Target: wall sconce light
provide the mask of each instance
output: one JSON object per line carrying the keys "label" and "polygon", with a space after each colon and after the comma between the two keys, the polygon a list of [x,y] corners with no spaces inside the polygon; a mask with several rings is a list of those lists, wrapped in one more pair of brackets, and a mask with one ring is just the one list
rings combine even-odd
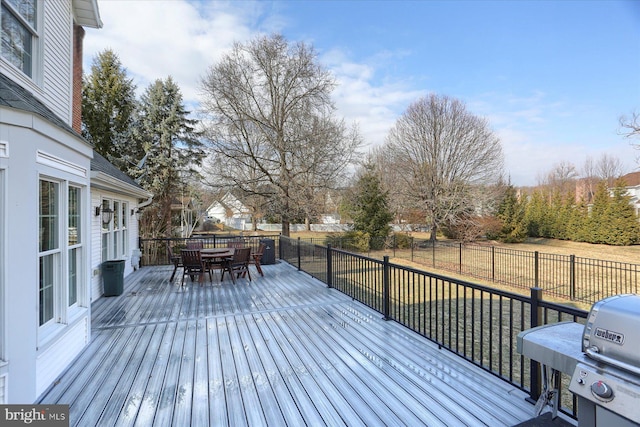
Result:
{"label": "wall sconce light", "polygon": [[102,209],[102,223],[106,225],[110,223],[113,217],[113,215],[114,211],[110,208],[106,207]]}
{"label": "wall sconce light", "polygon": [[96,206],[95,209],[95,216],[100,216],[101,210],[101,206]]}

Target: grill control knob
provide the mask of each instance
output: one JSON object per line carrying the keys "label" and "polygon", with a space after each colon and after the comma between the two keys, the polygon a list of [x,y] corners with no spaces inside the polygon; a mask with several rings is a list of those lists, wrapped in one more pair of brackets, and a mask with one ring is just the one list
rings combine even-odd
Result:
{"label": "grill control knob", "polygon": [[607,384],[602,381],[595,381],[591,386],[591,390],[594,395],[602,399],[613,399],[613,392]]}

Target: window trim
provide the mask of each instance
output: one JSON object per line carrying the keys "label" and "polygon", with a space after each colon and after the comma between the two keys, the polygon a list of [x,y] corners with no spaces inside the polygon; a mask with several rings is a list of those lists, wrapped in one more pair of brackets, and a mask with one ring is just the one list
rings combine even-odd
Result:
{"label": "window trim", "polygon": [[101,262],[126,259],[129,251],[129,236],[130,222],[127,216],[128,215],[130,202],[126,200],[109,197],[103,197],[101,200],[101,208],[107,207],[115,211],[117,206],[118,213],[114,212],[112,219],[106,228],[101,223],[101,236],[100,240],[101,244]]}
{"label": "window trim", "polygon": [[[43,257],[53,255],[53,317],[40,325],[41,308],[39,295],[37,300],[38,308],[37,312],[38,320],[38,348],[41,348],[69,325],[85,314],[88,306],[86,267],[86,260],[88,248],[87,233],[91,233],[85,220],[88,211],[87,202],[89,195],[87,186],[61,177],[53,177],[49,175],[40,174],[38,178],[38,204],[42,203],[41,194],[41,182],[50,182],[58,184],[57,191],[57,234],[58,242],[57,247],[44,251],[38,251],[38,266]],[[70,192],[72,188],[78,190],[78,199],[77,204],[79,221],[78,226],[78,243],[70,244],[69,224],[70,214]],[[73,304],[69,304],[70,289],[69,285],[70,275],[69,266],[72,250],[76,250],[78,258],[76,275],[77,279],[76,288],[76,300]],[[40,214],[37,221],[40,222]]]}
{"label": "window trim", "polygon": [[[8,0],[0,0],[0,4],[8,9],[10,14],[31,34],[31,73],[27,74],[19,67],[18,67],[0,53],[0,61],[12,74],[26,82],[32,82],[36,83],[36,87],[41,86],[43,79],[42,62],[44,45],[42,36],[44,23],[44,2],[41,0],[34,0],[36,18],[35,21],[35,29]],[[2,13],[0,9],[0,18]]]}

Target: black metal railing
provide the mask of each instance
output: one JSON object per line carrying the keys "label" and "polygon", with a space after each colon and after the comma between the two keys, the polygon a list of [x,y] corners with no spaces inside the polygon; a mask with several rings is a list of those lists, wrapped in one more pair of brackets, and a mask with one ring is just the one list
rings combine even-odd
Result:
{"label": "black metal railing", "polygon": [[[584,323],[588,312],[542,300],[542,289],[533,287],[528,297],[434,274],[389,262],[389,257],[385,256],[382,260],[304,241],[280,237],[280,258],[381,313],[385,319],[394,320],[474,364],[486,370],[528,393],[534,402],[541,394],[540,365],[517,353],[517,336],[520,331],[545,324],[569,320]],[[561,410],[576,418],[576,405],[574,396],[563,388],[561,395]]]}
{"label": "black metal railing", "polygon": [[[433,268],[522,289],[536,287],[544,289],[546,295],[569,299],[574,301],[590,304],[612,295],[627,293],[640,293],[640,264],[586,258],[573,255],[552,254],[535,251],[526,251],[472,243],[420,240],[405,236],[400,245],[392,235],[384,245],[373,245],[386,248],[380,251],[359,250],[352,240],[332,238],[333,248],[366,254],[370,257],[382,259],[386,256],[399,259],[404,259]],[[316,244],[322,244],[322,239],[305,239],[305,241]]]}
{"label": "black metal railing", "polygon": [[274,251],[278,254],[279,235],[213,235],[209,236],[201,236],[186,238],[153,238],[149,239],[139,238],[139,245],[141,252],[141,265],[165,265],[171,263],[169,256],[169,247],[175,253],[179,254],[180,250],[186,248],[189,242],[200,242],[203,248],[211,248],[226,247],[231,242],[241,241],[252,248],[253,252],[257,250],[261,242],[266,239],[270,239],[274,241],[275,246]]}

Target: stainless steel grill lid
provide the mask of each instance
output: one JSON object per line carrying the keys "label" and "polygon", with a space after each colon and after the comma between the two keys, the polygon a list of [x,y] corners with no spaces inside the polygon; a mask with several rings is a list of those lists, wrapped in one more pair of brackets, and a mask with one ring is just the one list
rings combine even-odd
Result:
{"label": "stainless steel grill lid", "polygon": [[626,294],[606,298],[594,304],[591,309],[584,330],[582,344],[582,350],[589,357],[598,361],[616,366],[640,375],[640,295]]}

